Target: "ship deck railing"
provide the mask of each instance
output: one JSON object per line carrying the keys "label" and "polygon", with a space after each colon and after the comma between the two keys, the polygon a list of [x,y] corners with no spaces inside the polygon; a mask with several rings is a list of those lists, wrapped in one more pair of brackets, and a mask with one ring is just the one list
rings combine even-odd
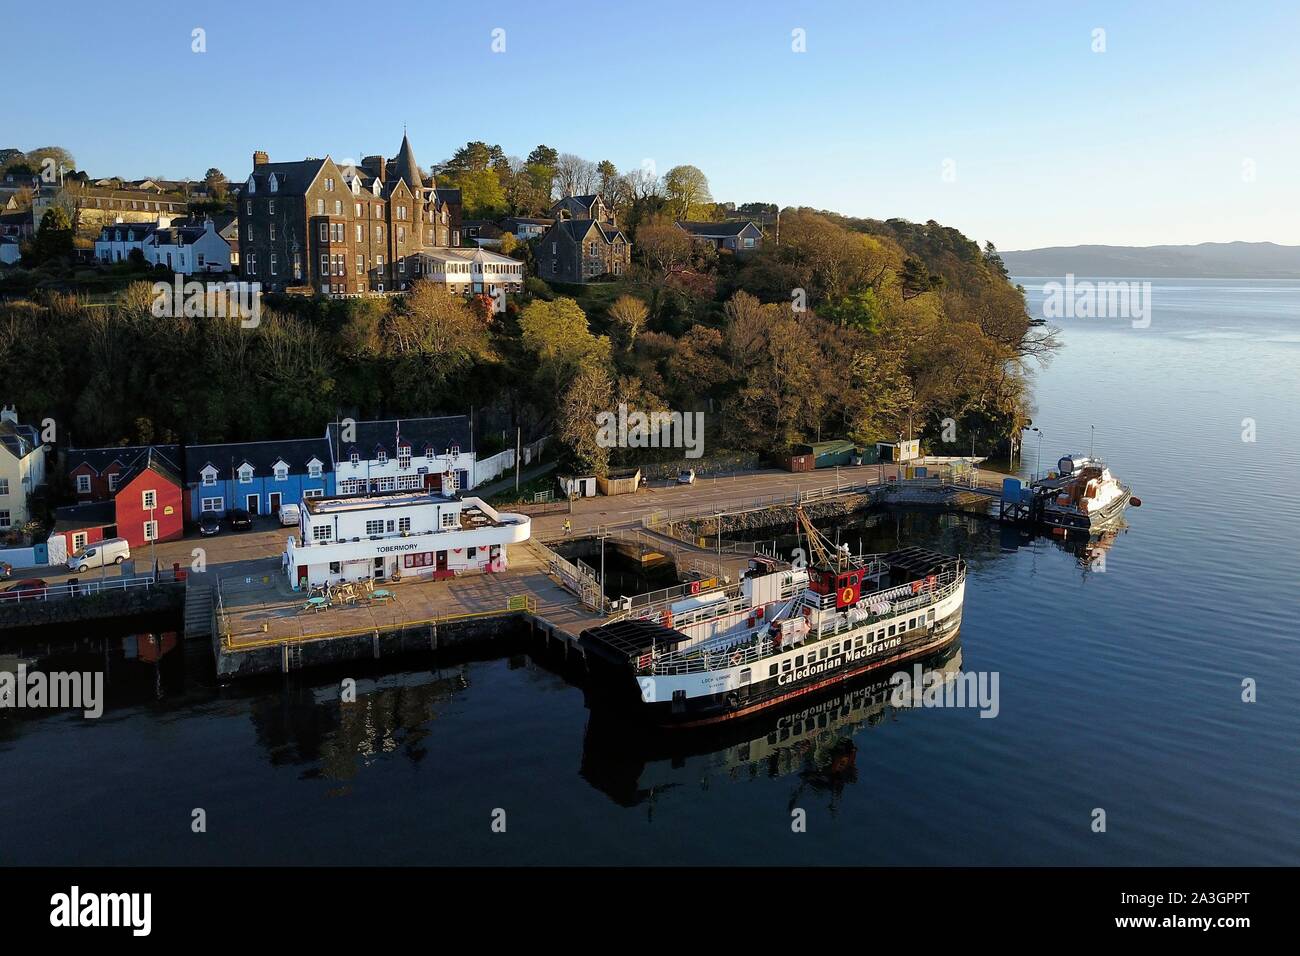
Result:
{"label": "ship deck railing", "polygon": [[[713,642],[655,656],[643,666],[638,667],[638,673],[664,676],[697,673],[749,664],[794,647],[811,648],[819,643],[849,631],[871,626],[878,622],[938,603],[955,593],[964,581],[964,571],[949,571],[938,576],[934,586],[924,588],[913,596],[898,601],[888,601],[888,609],[851,620],[848,614],[840,616],[833,625],[826,625],[810,632],[797,644],[783,642],[779,649],[772,640],[763,634],[769,622],[760,623],[744,637],[728,636]],[[877,597],[902,589],[911,589],[909,584],[866,598]]]}

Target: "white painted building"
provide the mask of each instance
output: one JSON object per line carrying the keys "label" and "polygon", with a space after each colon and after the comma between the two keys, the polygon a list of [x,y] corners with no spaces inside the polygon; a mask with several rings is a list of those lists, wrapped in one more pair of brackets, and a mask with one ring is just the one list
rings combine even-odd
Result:
{"label": "white painted building", "polygon": [[525,276],[523,262],[483,248],[458,247],[454,248],[439,248],[413,256],[413,269],[415,278],[445,286],[449,293],[469,295],[490,294],[498,290],[517,293],[522,292]]}
{"label": "white painted building", "polygon": [[330,423],[326,432],[334,462],[335,490],[338,495],[345,495],[417,490],[436,491],[465,491],[472,487],[476,481],[475,455],[472,449],[468,416],[442,416],[442,417]]}
{"label": "white painted building", "polygon": [[471,573],[494,573],[508,569],[507,546],[528,540],[532,523],[526,515],[499,513],[480,499],[418,491],[339,498],[314,498],[303,501],[297,537],[290,536],[286,544],[285,565],[290,584],[296,588],[369,580],[384,581],[415,578],[440,579]]}
{"label": "white painted building", "polygon": [[171,221],[170,217],[162,216],[154,223],[124,222],[120,221],[102,227],[94,246],[95,257],[105,263],[113,263],[126,261],[133,250],[140,250],[143,256],[144,243],[156,229],[169,226]]}
{"label": "white painted building", "polygon": [[7,405],[0,409],[0,532],[22,526],[32,517],[29,507],[29,496],[46,482],[46,447],[35,426],[20,423],[15,408]]}
{"label": "white painted building", "polygon": [[230,243],[219,234],[210,219],[202,223],[173,226],[171,217],[161,216],[154,223],[117,222],[102,227],[94,246],[95,257],[106,263],[125,262],[133,250],[140,250],[148,264],[162,264],[173,272],[185,275],[207,272],[228,272],[232,266]]}
{"label": "white painted building", "polygon": [[143,250],[146,260],[153,264],[161,264],[173,272],[185,275],[208,272],[221,273],[229,272],[231,267],[231,251],[229,243],[216,231],[214,223],[210,219],[197,226],[158,226],[143,243]]}

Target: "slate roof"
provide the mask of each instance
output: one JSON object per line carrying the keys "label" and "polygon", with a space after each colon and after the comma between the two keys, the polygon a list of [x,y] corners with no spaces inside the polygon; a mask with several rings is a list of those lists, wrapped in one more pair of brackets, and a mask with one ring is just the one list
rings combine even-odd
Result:
{"label": "slate roof", "polygon": [[748,220],[731,220],[720,222],[706,222],[678,221],[677,225],[692,235],[704,238],[726,238],[738,236],[749,226],[753,226],[757,230],[757,225]]}
{"label": "slate roof", "polygon": [[192,245],[205,234],[204,227],[183,226],[178,228],[170,227],[155,229],[150,239],[151,245]]}
{"label": "slate roof", "polygon": [[617,241],[627,241],[620,229],[615,226],[588,219],[571,219],[559,221],[553,224],[552,229],[559,229],[565,232],[575,241],[580,243],[586,240],[589,234],[594,228],[605,242],[611,244]]}
{"label": "slate roof", "polygon": [[20,460],[33,452],[42,444],[39,440],[38,433],[34,426],[22,424],[16,424],[6,421],[0,421],[0,443],[11,455]]}
{"label": "slate roof", "polygon": [[169,463],[174,471],[178,470],[175,463],[180,460],[179,447],[175,445],[156,445],[152,446],[113,446],[101,448],[85,449],[68,448],[65,454],[66,472],[70,473],[84,463],[89,465],[97,474],[102,475],[108,466],[116,461],[123,470],[129,469],[142,454],[151,448],[163,459]]}
{"label": "slate roof", "polygon": [[458,188],[437,187],[434,191],[439,201],[455,204],[461,204],[461,190]]}
{"label": "slate roof", "polygon": [[[362,460],[373,460],[381,448],[390,459],[397,454],[397,436],[399,432],[403,443],[409,443],[414,455],[422,455],[425,448],[431,446],[436,454],[442,454],[453,444],[458,444],[463,452],[470,451],[470,430],[468,416],[455,415],[438,417],[356,422],[354,443],[339,442],[337,448],[337,461],[347,461],[355,447]],[[326,428],[332,446],[337,434],[335,423]]]}
{"label": "slate roof", "polygon": [[117,488],[119,492],[138,476],[146,470],[152,470],[179,487],[181,483],[178,470],[173,462],[154,448],[150,447],[137,457],[118,480]]}
{"label": "slate roof", "polygon": [[89,528],[97,528],[116,524],[116,504],[112,500],[60,507],[56,509],[54,531],[59,532],[74,531]]}
{"label": "slate roof", "polygon": [[[217,213],[210,216],[216,233],[224,238],[229,239],[237,237],[237,216],[232,213]],[[191,216],[185,218],[173,219],[171,224],[173,228],[181,228],[196,227],[203,230],[205,217],[199,216]]]}
{"label": "slate roof", "polygon": [[278,180],[276,194],[293,195],[303,195],[319,173],[326,161],[325,159],[310,159],[298,161],[259,164],[255,167],[250,177],[254,183],[256,193],[269,193],[269,177],[274,174]]}
{"label": "slate roof", "polygon": [[332,470],[328,441],[324,438],[309,438],[187,446],[185,476],[187,484],[201,484],[203,470],[210,465],[218,470],[218,480],[231,480],[232,472],[247,463],[253,467],[255,476],[267,477],[273,475],[275,463],[282,460],[288,466],[290,475],[308,475],[308,464],[314,458],[321,462],[323,473]]}
{"label": "slate roof", "polygon": [[113,238],[113,233],[119,229],[122,233],[122,241],[142,242],[154,233],[158,228],[157,222],[135,223],[122,222],[106,225],[101,228],[100,241],[118,241]]}

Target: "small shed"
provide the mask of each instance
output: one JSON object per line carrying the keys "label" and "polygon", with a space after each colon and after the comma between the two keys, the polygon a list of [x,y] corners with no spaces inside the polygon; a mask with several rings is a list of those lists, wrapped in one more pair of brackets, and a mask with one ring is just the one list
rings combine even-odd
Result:
{"label": "small shed", "polygon": [[577,497],[595,497],[597,478],[593,474],[584,476],[561,476],[557,478],[562,492],[566,498]]}
{"label": "small shed", "polygon": [[920,457],[920,441],[916,439],[877,443],[881,462],[905,462]]}
{"label": "small shed", "polygon": [[843,440],[826,441],[793,446],[793,453],[797,456],[812,456],[814,468],[825,468],[852,464],[855,448],[851,441]]}
{"label": "small shed", "polygon": [[607,475],[596,479],[596,486],[600,494],[607,496],[635,493],[639,488],[641,477],[641,472],[639,468],[629,469],[611,470]]}
{"label": "small shed", "polygon": [[796,453],[791,455],[782,462],[786,470],[793,472],[810,472],[814,470],[815,466],[815,457],[810,453],[800,454]]}

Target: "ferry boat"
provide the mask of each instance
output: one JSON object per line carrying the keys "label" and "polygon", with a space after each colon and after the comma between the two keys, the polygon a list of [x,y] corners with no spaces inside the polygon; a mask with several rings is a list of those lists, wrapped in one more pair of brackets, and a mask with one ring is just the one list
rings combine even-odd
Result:
{"label": "ferry boat", "polygon": [[1034,487],[1043,500],[1040,519],[1045,525],[1071,530],[1096,531],[1116,523],[1130,503],[1138,507],[1141,502],[1133,496],[1129,487],[1118,481],[1101,459],[1077,455],[1068,455],[1059,460],[1057,474],[1035,483]]}
{"label": "ferry boat", "polygon": [[907,548],[880,555],[856,556],[828,541],[800,509],[796,515],[813,553],[808,568],[787,568],[767,558],[752,558],[736,593],[725,591],[702,595],[688,604],[614,621],[582,633],[593,685],[602,685],[659,725],[679,727],[701,726],[747,717],[875,669],[899,664],[936,652],[958,637],[967,569],[962,559],[920,548]]}

